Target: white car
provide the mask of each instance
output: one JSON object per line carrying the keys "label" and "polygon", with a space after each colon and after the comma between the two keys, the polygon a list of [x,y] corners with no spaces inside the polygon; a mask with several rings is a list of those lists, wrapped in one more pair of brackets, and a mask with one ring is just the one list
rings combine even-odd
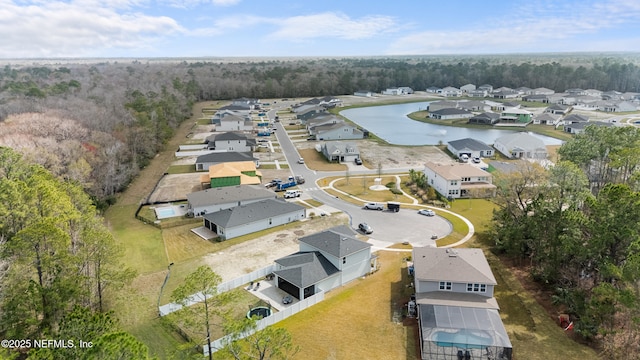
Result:
{"label": "white car", "polygon": [[422,209],[418,211],[418,214],[428,216],[430,217],[435,216],[435,212],[433,210],[427,209]]}
{"label": "white car", "polygon": [[364,204],[364,209],[373,210],[379,210],[379,211],[383,210],[383,205],[379,203],[371,202],[369,202]]}
{"label": "white car", "polygon": [[297,162],[299,164],[304,164],[304,159],[303,158],[299,158]]}
{"label": "white car", "polygon": [[302,191],[300,190],[288,190],[284,193],[283,197],[286,198],[291,198],[300,197],[302,193]]}

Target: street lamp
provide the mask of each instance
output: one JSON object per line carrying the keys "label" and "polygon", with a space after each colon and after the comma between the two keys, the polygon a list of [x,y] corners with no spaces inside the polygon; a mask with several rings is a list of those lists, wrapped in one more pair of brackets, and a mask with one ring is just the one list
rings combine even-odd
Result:
{"label": "street lamp", "polygon": [[170,276],[170,272],[171,268],[174,264],[173,262],[167,266],[168,271],[165,278],[163,283],[160,289],[160,293],[158,299],[157,304],[159,315],[160,316],[161,316],[160,309],[160,303],[164,287],[165,287],[167,283]]}

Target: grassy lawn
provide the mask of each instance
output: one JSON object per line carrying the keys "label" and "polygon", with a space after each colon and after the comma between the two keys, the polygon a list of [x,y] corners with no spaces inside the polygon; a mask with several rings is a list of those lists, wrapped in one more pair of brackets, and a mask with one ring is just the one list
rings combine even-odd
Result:
{"label": "grassy lawn", "polygon": [[[294,343],[300,346],[301,350],[295,359],[416,359],[419,352],[416,348],[417,327],[404,325],[402,315],[403,306],[409,299],[411,288],[407,287],[409,280],[404,259],[408,254],[400,252],[380,252],[378,260],[381,270],[366,278],[356,280],[344,287],[328,293],[324,301],[275,325],[287,329],[291,332]],[[411,320],[406,320],[406,324],[412,324]]]}
{"label": "grassy lawn", "polygon": [[342,164],[336,163],[329,163],[322,153],[319,152],[314,149],[300,149],[299,152],[301,157],[303,157],[308,168],[319,171],[335,171],[346,170],[346,166]]}
{"label": "grassy lawn", "polygon": [[162,235],[166,249],[169,263],[173,262],[174,263],[180,262],[204,255],[216,250],[216,245],[212,242],[203,239],[189,230],[201,225],[201,220],[196,224],[191,224],[173,227],[162,230]]}
{"label": "grassy lawn", "polygon": [[196,172],[195,165],[196,164],[192,164],[190,165],[173,165],[169,166],[168,171],[167,169],[168,174],[177,174],[192,173]]}

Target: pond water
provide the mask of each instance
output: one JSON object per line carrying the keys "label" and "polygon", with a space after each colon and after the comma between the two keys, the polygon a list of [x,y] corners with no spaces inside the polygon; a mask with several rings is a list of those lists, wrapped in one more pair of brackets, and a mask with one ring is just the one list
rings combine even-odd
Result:
{"label": "pond water", "polygon": [[[474,138],[490,145],[499,137],[516,132],[512,130],[501,130],[491,127],[484,129],[454,127],[420,122],[410,119],[407,115],[414,112],[427,109],[429,102],[419,102],[413,103],[377,106],[348,109],[339,113],[355,123],[391,144],[400,145],[437,145],[440,141],[444,144],[450,141],[466,138]],[[562,145],[562,140],[542,135],[530,133],[543,140],[546,145]]]}

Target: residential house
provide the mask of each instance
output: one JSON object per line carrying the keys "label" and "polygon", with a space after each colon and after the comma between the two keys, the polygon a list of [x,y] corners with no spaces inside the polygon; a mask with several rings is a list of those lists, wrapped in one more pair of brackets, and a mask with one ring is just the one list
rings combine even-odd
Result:
{"label": "residential house", "polygon": [[258,99],[241,97],[243,98],[233,99],[231,105],[236,106],[242,107],[246,109],[251,109],[249,110],[258,109],[260,106],[260,100]]}
{"label": "residential house", "polygon": [[531,102],[548,102],[548,97],[547,95],[539,94],[533,94],[529,95],[526,95],[522,97],[523,102],[524,101]]}
{"label": "residential house", "polygon": [[632,112],[638,110],[638,105],[628,101],[609,101],[604,106],[597,108],[600,110],[606,112]]}
{"label": "residential house", "polygon": [[267,199],[243,205],[237,206],[227,209],[203,215],[204,227],[216,234],[222,240],[226,240],[304,219],[306,215],[305,208],[302,206],[292,202],[287,202],[282,199]]}
{"label": "residential house", "polygon": [[512,360],[512,345],[499,313],[499,306],[494,296],[494,290],[497,282],[481,249],[463,248],[457,249],[422,247],[415,247],[412,254],[416,308],[419,328],[421,359],[457,360],[470,359],[497,359]]}
{"label": "residential house", "polygon": [[468,92],[472,91],[476,90],[476,86],[473,84],[467,84],[460,87],[460,90],[465,94],[470,93]]}
{"label": "residential house", "polygon": [[435,111],[447,108],[456,108],[458,107],[458,103],[459,102],[455,101],[439,100],[441,101],[434,101],[429,103],[427,107],[427,111]]}
{"label": "residential house", "polygon": [[384,95],[408,95],[413,93],[413,89],[409,87],[392,87],[382,91],[383,96]]}
{"label": "residential house", "polygon": [[601,98],[603,93],[601,90],[593,89],[587,89],[584,91],[585,95],[590,96]]}
{"label": "residential house", "polygon": [[533,124],[550,125],[556,126],[557,125],[561,122],[561,115],[557,115],[552,113],[544,112],[544,113],[536,115],[533,118]]}
{"label": "residential house", "polygon": [[469,100],[465,101],[459,101],[458,103],[458,107],[465,110],[470,111],[483,111],[486,109],[484,108],[489,108],[483,101],[473,100]]}
{"label": "residential house", "polygon": [[219,108],[218,111],[227,111],[238,112],[242,114],[250,114],[251,109],[248,108],[244,106],[234,105],[227,105]]}
{"label": "residential house", "polygon": [[375,94],[371,91],[365,90],[359,90],[355,92],[354,93],[355,96],[366,97],[373,97],[374,95]]}
{"label": "residential house", "polygon": [[256,144],[255,139],[245,134],[238,132],[225,132],[227,133],[215,134],[206,138],[206,142],[209,150],[241,152],[251,152],[255,150]]}
{"label": "residential house", "polygon": [[188,212],[194,216],[198,217],[208,213],[212,213],[223,210],[264,200],[277,198],[277,194],[260,185],[239,185],[237,186],[232,186],[213,188],[208,189],[191,193],[187,195],[188,207]]}
{"label": "residential house", "polygon": [[310,131],[310,129],[323,125],[340,123],[341,122],[345,122],[341,118],[329,113],[324,114],[319,114],[310,118],[303,122],[307,130]]}
{"label": "residential house", "polygon": [[439,164],[431,162],[426,162],[424,171],[428,182],[437,192],[446,197],[450,198],[495,196],[495,192],[496,186],[492,184],[492,175],[484,170],[467,163]]}
{"label": "residential house", "polygon": [[441,120],[452,119],[469,118],[473,116],[473,113],[463,109],[453,108],[447,108],[429,112],[429,118]]}
{"label": "residential house", "polygon": [[467,96],[470,97],[486,97],[488,94],[487,90],[479,89],[475,89],[477,90],[471,90],[467,92]]}
{"label": "residential house", "polygon": [[601,94],[602,99],[605,100],[623,100],[623,95],[621,92],[615,91],[606,91]]}
{"label": "residential house", "polygon": [[316,105],[305,105],[296,109],[295,113],[297,118],[304,122],[305,121],[313,117],[317,116],[321,114],[326,114],[326,108],[322,106]]}
{"label": "residential house", "polygon": [[519,132],[503,136],[495,140],[494,144],[494,148],[508,158],[514,159],[517,158],[540,159],[546,159],[548,154],[544,142],[538,138],[525,132]]}
{"label": "residential house", "polygon": [[242,185],[255,185],[261,183],[262,173],[256,169],[254,161],[242,161],[240,162],[229,162],[212,165],[209,168],[208,174],[201,175],[200,180],[201,184],[207,184],[212,188]]}
{"label": "residential house", "polygon": [[426,92],[429,93],[438,93],[441,89],[441,88],[433,86],[426,88]]}
{"label": "residential house", "polygon": [[226,116],[236,116],[248,121],[251,121],[251,117],[250,110],[219,110],[215,112],[215,113],[211,118],[211,123],[217,125],[221,124],[220,123],[220,119],[221,119]]}
{"label": "residential house", "polygon": [[321,151],[326,158],[331,162],[353,162],[356,158],[360,158],[359,150],[356,144],[351,142],[335,141],[329,141],[331,142],[326,142],[321,145]]}
{"label": "residential house", "polygon": [[246,131],[253,131],[253,124],[252,120],[247,118],[235,115],[228,114],[228,115],[222,117],[217,120],[216,129],[215,127],[216,132]]}
{"label": "residential house", "polygon": [[489,84],[484,84],[477,87],[477,90],[483,90],[488,92],[489,93],[493,92],[493,86]]}
{"label": "residential house", "polygon": [[208,154],[202,155],[197,157],[195,165],[197,171],[208,171],[210,166],[222,163],[231,162],[254,161],[256,168],[260,166],[259,159],[253,157],[253,153],[249,152],[229,152],[225,151],[223,152],[213,152]]}
{"label": "residential house", "polygon": [[586,95],[585,90],[578,88],[573,88],[565,90],[565,93],[569,95],[576,96],[582,95]]}
{"label": "residential house", "polygon": [[463,91],[459,89],[454,87],[449,86],[438,90],[437,93],[445,97],[457,97],[462,96]]}
{"label": "residential house", "polygon": [[564,125],[567,125],[577,123],[581,123],[588,122],[589,120],[588,116],[577,114],[569,114],[562,119]]}
{"label": "residential house", "polygon": [[564,103],[564,99],[567,95],[563,93],[553,93],[555,94],[547,95],[547,100],[544,102],[552,104],[560,103]]}
{"label": "residential house", "polygon": [[565,115],[571,111],[573,107],[569,106],[560,104],[552,104],[545,109],[544,112],[547,113],[559,115]]}
{"label": "residential house", "polygon": [[459,158],[463,155],[467,155],[469,158],[478,157],[490,157],[494,155],[494,149],[481,141],[471,138],[462,139],[451,141],[447,143],[447,149],[455,156]]}
{"label": "residential house", "polygon": [[500,122],[511,123],[527,123],[531,122],[532,113],[526,110],[518,108],[509,108],[502,111],[500,118]]}
{"label": "residential house", "polygon": [[519,87],[515,89],[513,89],[517,92],[522,96],[523,95],[528,95],[531,93],[532,89],[527,87]]}
{"label": "residential house", "polygon": [[533,89],[532,89],[530,93],[532,95],[552,95],[556,92],[555,91],[547,88],[541,87]]}
{"label": "residential house", "polygon": [[500,112],[505,110],[508,109],[516,108],[517,109],[521,107],[521,103],[511,101],[499,102],[488,101],[488,100],[484,102],[489,106],[491,110],[496,111],[500,111]]}
{"label": "residential house", "polygon": [[500,114],[491,112],[485,112],[480,114],[479,114],[469,118],[469,123],[472,124],[477,124],[492,125],[500,121]]}
{"label": "residential house", "polygon": [[310,128],[309,135],[318,140],[345,140],[364,139],[364,132],[353,125],[341,121],[336,123],[320,125]]}
{"label": "residential house", "polygon": [[508,89],[509,90],[505,90],[495,91],[491,94],[493,98],[500,99],[514,99],[520,97],[520,93],[514,90]]}
{"label": "residential house", "polygon": [[591,126],[601,126],[610,127],[615,125],[612,123],[606,122],[594,121],[592,122],[578,122],[564,125],[564,131],[568,133],[574,134],[578,134],[584,131],[586,127]]}
{"label": "residential house", "polygon": [[371,272],[372,266],[371,244],[356,239],[353,230],[347,226],[343,225],[310,235],[299,238],[299,252],[275,260],[276,266],[275,274],[277,287],[286,292],[297,299],[303,299],[320,292],[327,292],[333,289],[344,285]]}

